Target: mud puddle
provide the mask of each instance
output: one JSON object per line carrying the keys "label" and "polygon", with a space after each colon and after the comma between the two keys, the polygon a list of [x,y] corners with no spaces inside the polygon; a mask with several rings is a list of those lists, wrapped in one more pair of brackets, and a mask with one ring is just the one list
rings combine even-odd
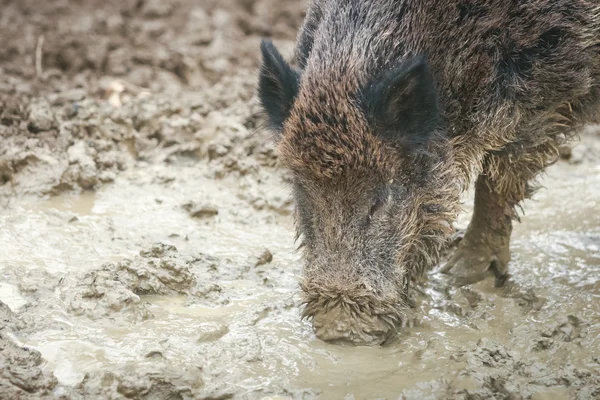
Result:
{"label": "mud puddle", "polygon": [[[432,273],[419,299],[414,326],[403,331],[398,340],[387,347],[368,348],[328,345],[315,339],[308,323],[301,321],[296,289],[301,266],[293,241],[294,233],[290,217],[256,209],[239,195],[246,189],[236,180],[208,180],[200,168],[181,166],[158,166],[130,169],[111,185],[92,193],[22,201],[0,212],[0,247],[11,250],[0,255],[3,280],[0,297],[27,325],[12,333],[20,345],[39,351],[45,361],[42,369],[59,380],[51,395],[123,398],[143,398],[144,389],[166,386],[184,398],[219,396],[239,398],[375,398],[465,398],[470,395],[544,399],[563,398],[595,398],[600,387],[600,164],[597,160],[574,165],[562,162],[549,169],[542,191],[526,207],[526,216],[514,232],[512,277],[505,289],[494,289],[492,279],[461,289],[449,288],[438,274]],[[136,373],[160,377],[162,383],[123,389]],[[262,189],[285,196],[285,185],[275,177]],[[177,176],[165,184],[158,176]],[[464,227],[468,221],[468,212],[458,222]]]}
{"label": "mud puddle", "polygon": [[[79,1],[7,1],[0,16],[0,32],[6,44],[0,52],[0,398],[21,399],[545,399],[600,399],[600,135],[589,131],[568,158],[551,167],[535,200],[526,202],[523,223],[514,227],[512,277],[505,288],[494,289],[492,279],[465,288],[451,288],[434,270],[421,288],[410,327],[403,329],[397,341],[385,347],[367,348],[329,345],[315,339],[308,322],[301,321],[297,291],[302,262],[295,250],[288,179],[277,167],[277,157],[266,133],[261,131],[254,94],[260,37],[271,36],[285,55],[290,57],[307,2],[292,0],[201,0],[104,2],[89,0]],[[468,224],[471,198],[466,196],[466,212],[457,223],[462,229]]]}

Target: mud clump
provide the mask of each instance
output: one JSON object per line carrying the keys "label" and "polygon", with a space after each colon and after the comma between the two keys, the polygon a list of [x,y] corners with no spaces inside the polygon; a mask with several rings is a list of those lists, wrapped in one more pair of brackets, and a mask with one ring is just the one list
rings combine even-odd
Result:
{"label": "mud clump", "polygon": [[187,294],[196,284],[196,279],[190,270],[190,265],[182,261],[176,255],[177,249],[173,246],[161,244],[155,244],[148,250],[141,251],[140,256],[132,260],[124,260],[119,264],[119,268],[122,272],[119,279],[125,283],[128,287],[138,295],[155,294],[159,295],[180,294]]}
{"label": "mud clump", "polygon": [[167,4],[159,1],[127,1],[111,5],[88,0],[75,6],[60,1],[42,6],[30,0],[5,5],[3,13],[11,23],[1,26],[0,32],[8,45],[0,51],[0,72],[5,79],[0,83],[0,137],[5,145],[0,147],[0,196],[19,194],[57,194],[65,191],[96,188],[111,182],[133,162],[214,159],[215,173],[222,177],[232,173],[247,174],[256,172],[253,156],[263,151],[263,136],[250,137],[259,120],[252,105],[259,36],[267,32],[291,46],[305,10],[304,2],[266,0],[256,3],[229,1],[220,3],[185,0]]}
{"label": "mud clump", "polygon": [[220,339],[230,331],[227,326],[223,324],[212,322],[207,322],[199,325],[198,329],[200,333],[199,332],[198,342],[213,342]]}
{"label": "mud clump", "polygon": [[38,351],[24,347],[20,347],[9,338],[7,332],[10,328],[19,325],[19,319],[15,316],[7,305],[0,301],[0,392],[3,398],[19,399],[33,396],[40,397],[49,394],[56,386],[58,382],[56,378],[50,373],[43,371],[44,360]]}
{"label": "mud clump", "polygon": [[74,392],[85,398],[92,396],[99,398],[121,398],[150,400],[169,399],[196,399],[207,398],[201,395],[204,382],[201,376],[199,368],[193,366],[173,365],[163,362],[156,362],[151,364],[147,363],[140,365],[134,363],[122,366],[114,371],[87,374]]}
{"label": "mud clump", "polygon": [[216,216],[219,212],[217,208],[213,205],[209,204],[199,204],[192,201],[182,204],[182,208],[188,212],[191,217],[201,219],[207,219]]}
{"label": "mud clump", "polygon": [[14,314],[9,306],[0,301],[0,332],[6,329],[14,328],[14,327],[19,325],[19,320]]}
{"label": "mud clump", "polygon": [[111,316],[118,313],[125,317],[130,321],[140,321],[153,317],[141,300],[139,295],[159,295],[188,294],[197,284],[195,275],[190,271],[190,265],[180,260],[177,256],[177,249],[173,246],[161,244],[155,244],[150,249],[141,251],[134,259],[124,259],[117,263],[108,263],[96,270],[88,272],[71,285],[67,285],[63,287],[61,296],[68,311],[76,315],[84,315],[93,319],[98,319]]}
{"label": "mud clump", "polygon": [[83,315],[91,319],[100,319],[109,317],[118,312],[129,321],[134,322],[149,319],[152,315],[141,301],[140,297],[127,287],[123,282],[119,281],[119,265],[107,264],[98,270],[92,271],[80,278],[74,286],[66,286],[63,290],[61,296],[67,310],[74,315]]}
{"label": "mud clump", "polygon": [[48,131],[56,127],[56,121],[50,105],[47,101],[39,101],[35,103],[32,103],[30,109],[28,127],[29,131],[33,133],[37,133],[41,131]]}
{"label": "mud clump", "polygon": [[273,254],[267,249],[265,249],[265,250],[257,259],[254,265],[256,267],[264,265],[272,262],[273,260]]}
{"label": "mud clump", "polygon": [[128,157],[110,138],[94,134],[98,129],[82,122],[63,122],[57,130],[47,108],[47,103],[40,103],[45,105],[36,105],[30,113],[27,132],[20,131],[16,124],[0,130],[0,136],[4,142],[0,149],[0,173],[3,177],[0,186],[0,196],[11,194],[54,194],[73,189],[95,189],[98,184],[112,182],[119,171],[127,169]]}
{"label": "mud clump", "polygon": [[76,182],[83,189],[92,189],[98,181],[97,173],[95,163],[91,155],[86,151],[86,147],[83,142],[79,142],[68,149],[68,159],[70,168],[65,173],[70,176],[69,181]]}
{"label": "mud clump", "polygon": [[590,379],[595,373],[588,370],[577,368],[567,363],[556,368],[545,364],[523,359],[502,345],[492,340],[486,339],[480,339],[474,347],[459,353],[452,357],[456,362],[466,363],[466,367],[457,375],[467,382],[468,389],[454,389],[447,393],[448,398],[491,398],[514,399],[526,399],[530,398],[543,387],[553,388],[559,390],[568,389],[570,393],[577,394],[574,398],[581,399],[591,399],[595,397],[588,397],[589,393],[594,392],[593,388],[597,379]]}
{"label": "mud clump", "polygon": [[582,322],[577,316],[569,315],[560,319],[554,324],[550,326],[541,333],[541,336],[545,338],[560,340],[566,342],[575,341],[586,337],[585,330],[587,324]]}
{"label": "mud clump", "polygon": [[20,347],[7,338],[4,333],[0,330],[0,392],[4,398],[18,399],[34,395],[39,396],[48,395],[54,389],[58,382],[56,378],[42,369],[44,361],[40,353],[36,350]]}

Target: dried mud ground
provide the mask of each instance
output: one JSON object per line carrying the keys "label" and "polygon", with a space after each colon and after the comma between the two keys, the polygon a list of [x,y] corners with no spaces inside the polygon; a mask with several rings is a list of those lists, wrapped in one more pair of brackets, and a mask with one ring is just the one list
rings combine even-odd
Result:
{"label": "dried mud ground", "polygon": [[[0,18],[0,226],[0,398],[5,399],[314,399],[600,399],[600,136],[593,128],[581,134],[581,142],[543,177],[544,188],[526,205],[522,224],[516,225],[512,245],[511,278],[503,289],[494,289],[492,279],[460,289],[450,287],[434,270],[421,288],[413,323],[389,346],[372,348],[328,345],[315,339],[308,322],[301,322],[297,284],[302,262],[296,253],[286,175],[276,167],[276,155],[259,123],[254,95],[259,38],[270,35],[289,57],[295,33],[304,13],[305,2],[265,0],[211,1],[23,1],[3,1]],[[467,195],[458,228],[468,224],[471,199]]]}

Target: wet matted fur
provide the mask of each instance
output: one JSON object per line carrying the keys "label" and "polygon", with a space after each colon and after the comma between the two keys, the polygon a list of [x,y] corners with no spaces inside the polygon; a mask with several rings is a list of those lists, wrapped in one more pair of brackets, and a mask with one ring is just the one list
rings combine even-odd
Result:
{"label": "wet matted fur", "polygon": [[[516,206],[533,193],[535,177],[558,157],[558,146],[568,141],[583,124],[600,120],[600,5],[598,1],[573,0],[508,1],[504,0],[313,0],[298,36],[294,67],[287,64],[271,44],[265,41],[258,93],[277,142],[282,165],[292,171],[298,235],[302,239],[305,264],[301,285],[305,302],[304,316],[312,319],[316,334],[327,341],[340,339],[369,344],[385,342],[404,317],[408,287],[436,262],[459,210],[459,196],[477,175],[488,192],[488,204],[475,205],[481,220],[468,236],[486,235],[486,221],[503,233],[502,246],[507,247]],[[488,247],[493,254],[497,243],[490,239]],[[487,207],[500,210],[485,217]]]}

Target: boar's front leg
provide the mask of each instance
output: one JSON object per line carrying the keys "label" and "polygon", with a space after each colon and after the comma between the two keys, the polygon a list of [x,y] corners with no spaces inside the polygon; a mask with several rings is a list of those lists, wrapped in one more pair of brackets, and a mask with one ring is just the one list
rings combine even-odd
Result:
{"label": "boar's front leg", "polygon": [[550,140],[544,144],[529,148],[516,144],[507,146],[501,151],[488,153],[484,161],[483,170],[475,185],[475,200],[473,216],[465,234],[456,251],[440,272],[452,275],[454,284],[461,285],[473,283],[484,279],[490,270],[495,274],[497,286],[501,286],[508,277],[508,264],[510,260],[510,242],[513,219],[519,219],[515,207],[534,192],[532,182],[540,171],[556,159],[558,142]]}
{"label": "boar's front leg", "polygon": [[509,203],[504,195],[495,190],[494,182],[486,175],[481,174],[478,178],[475,187],[475,204],[472,219],[456,251],[441,271],[452,275],[454,284],[461,285],[473,283],[484,279],[491,268],[495,272],[498,286],[506,279],[510,255],[509,246],[512,229],[512,217],[514,213],[513,206]]}

